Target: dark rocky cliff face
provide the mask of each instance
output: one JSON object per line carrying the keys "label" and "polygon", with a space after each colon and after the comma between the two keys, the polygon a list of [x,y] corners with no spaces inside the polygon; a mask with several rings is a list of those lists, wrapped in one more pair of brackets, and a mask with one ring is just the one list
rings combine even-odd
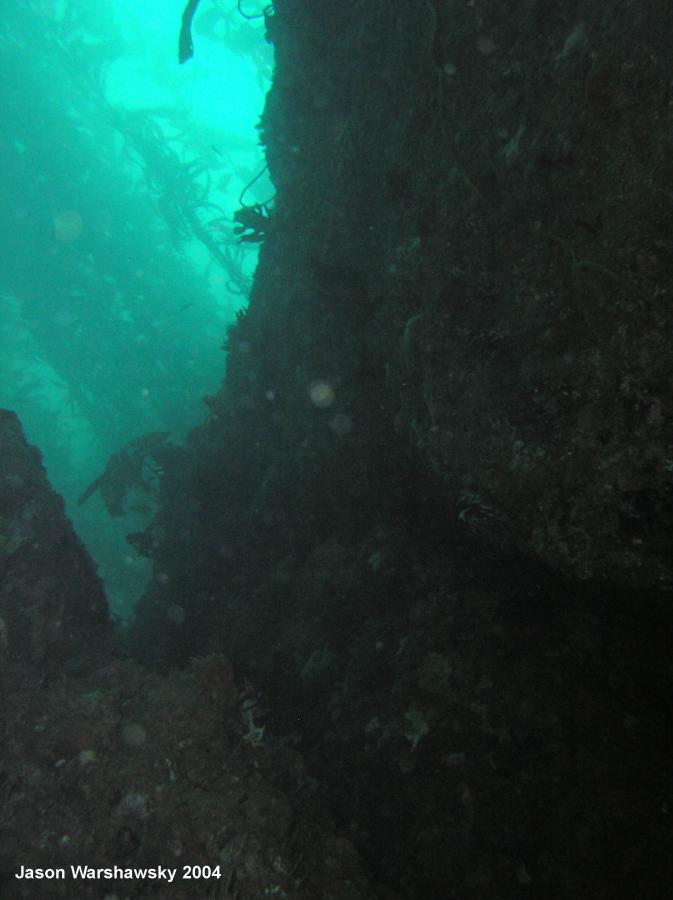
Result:
{"label": "dark rocky cliff face", "polygon": [[334,803],[379,877],[408,897],[658,897],[670,882],[671,537],[673,489],[671,294],[673,286],[672,12],[668,4],[357,2],[279,0],[267,22],[278,65],[260,131],[277,191],[249,311],[230,332],[227,376],[220,394],[209,399],[210,421],[190,437],[191,456],[167,475],[162,512],[152,531],[156,577],[140,608],[132,641],[147,660],[165,665],[208,650],[226,652],[266,693],[273,727],[302,739],[315,773],[331,783]]}
{"label": "dark rocky cliff face", "polygon": [[96,570],[64,514],[64,503],[48,485],[39,452],[27,444],[16,415],[0,408],[0,896],[5,900],[114,896],[190,900],[198,896],[252,898],[277,895],[294,900],[366,900],[374,897],[352,844],[334,829],[316,779],[308,774],[298,753],[282,740],[265,740],[254,692],[236,680],[231,663],[221,654],[202,655],[183,670],[160,676],[119,655]]}
{"label": "dark rocky cliff face", "polygon": [[4,665],[21,660],[35,666],[47,682],[58,672],[84,673],[99,664],[100,657],[109,654],[114,643],[102,585],[94,565],[65,516],[63,499],[48,486],[39,451],[27,444],[15,413],[0,409],[0,578],[0,699],[4,701]]}

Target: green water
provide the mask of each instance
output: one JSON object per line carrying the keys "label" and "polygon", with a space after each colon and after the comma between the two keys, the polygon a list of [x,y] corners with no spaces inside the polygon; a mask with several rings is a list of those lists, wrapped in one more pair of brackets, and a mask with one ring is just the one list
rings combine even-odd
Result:
{"label": "green water", "polygon": [[[227,325],[246,302],[258,246],[237,244],[231,221],[244,187],[265,166],[255,126],[261,112],[272,69],[272,52],[260,21],[241,18],[234,2],[203,0],[193,23],[194,58],[181,67],[176,56],[183,0],[29,0],[4,5],[0,33],[0,367],[0,405],[18,412],[29,440],[41,449],[52,485],[62,494],[78,532],[99,565],[114,615],[127,617],[148,576],[148,565],[127,542],[124,535],[144,529],[152,515],[152,497],[133,496],[123,517],[111,518],[97,493],[79,507],[76,499],[103,470],[110,455],[146,432],[165,431],[177,442],[206,416],[202,398],[218,389],[226,363],[222,347]],[[244,202],[263,202],[273,194],[272,187],[264,176],[251,188]]]}

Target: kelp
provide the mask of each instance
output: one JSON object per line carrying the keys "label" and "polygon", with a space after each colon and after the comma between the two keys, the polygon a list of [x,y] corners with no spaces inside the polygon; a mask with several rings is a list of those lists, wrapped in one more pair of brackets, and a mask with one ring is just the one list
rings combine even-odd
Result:
{"label": "kelp", "polygon": [[200,0],[189,0],[182,15],[181,28],[179,38],[179,51],[178,56],[180,64],[183,64],[193,57],[193,42],[191,32],[192,21],[198,7]]}
{"label": "kelp", "polygon": [[136,438],[127,444],[119,451],[111,455],[103,473],[89,484],[78,500],[78,506],[82,505],[95,493],[99,491],[110,515],[114,517],[120,517],[126,514],[125,501],[128,494],[134,490],[140,490],[150,497],[155,491],[154,483],[163,471],[163,463],[173,447],[167,443],[169,432],[152,432]]}

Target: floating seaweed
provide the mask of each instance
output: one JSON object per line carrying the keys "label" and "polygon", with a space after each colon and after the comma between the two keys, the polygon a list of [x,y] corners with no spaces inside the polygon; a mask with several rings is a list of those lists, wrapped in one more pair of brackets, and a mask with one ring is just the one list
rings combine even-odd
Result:
{"label": "floating seaweed", "polygon": [[191,32],[192,21],[199,4],[199,0],[189,0],[182,15],[182,21],[179,39],[179,63],[183,64],[193,57],[193,44]]}
{"label": "floating seaweed", "polygon": [[147,495],[154,494],[154,482],[163,472],[162,462],[172,447],[167,442],[169,432],[152,432],[134,439],[110,457],[103,473],[89,484],[78,500],[78,506],[83,505],[96,491],[100,491],[103,500],[111,516],[120,517],[126,514],[125,501],[128,494],[137,488]]}

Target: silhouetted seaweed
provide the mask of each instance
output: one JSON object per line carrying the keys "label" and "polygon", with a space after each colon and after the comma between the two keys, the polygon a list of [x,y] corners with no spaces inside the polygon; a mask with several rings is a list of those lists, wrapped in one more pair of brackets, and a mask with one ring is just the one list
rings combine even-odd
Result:
{"label": "silhouetted seaweed", "polygon": [[171,447],[167,442],[169,432],[152,432],[136,438],[110,457],[103,473],[89,484],[78,500],[78,506],[83,505],[96,491],[100,491],[103,500],[111,516],[118,517],[125,515],[127,511],[124,506],[127,495],[136,488],[148,495],[154,494],[153,481],[163,473],[162,461]]}
{"label": "silhouetted seaweed", "polygon": [[237,223],[234,228],[234,233],[238,236],[241,243],[261,243],[266,238],[271,220],[271,215],[267,207],[261,203],[253,206],[242,207],[234,213],[234,222]]}
{"label": "silhouetted seaweed", "polygon": [[193,18],[199,4],[200,0],[189,0],[182,15],[181,28],[179,38],[179,63],[183,64],[193,56],[193,44],[191,32],[191,27]]}

